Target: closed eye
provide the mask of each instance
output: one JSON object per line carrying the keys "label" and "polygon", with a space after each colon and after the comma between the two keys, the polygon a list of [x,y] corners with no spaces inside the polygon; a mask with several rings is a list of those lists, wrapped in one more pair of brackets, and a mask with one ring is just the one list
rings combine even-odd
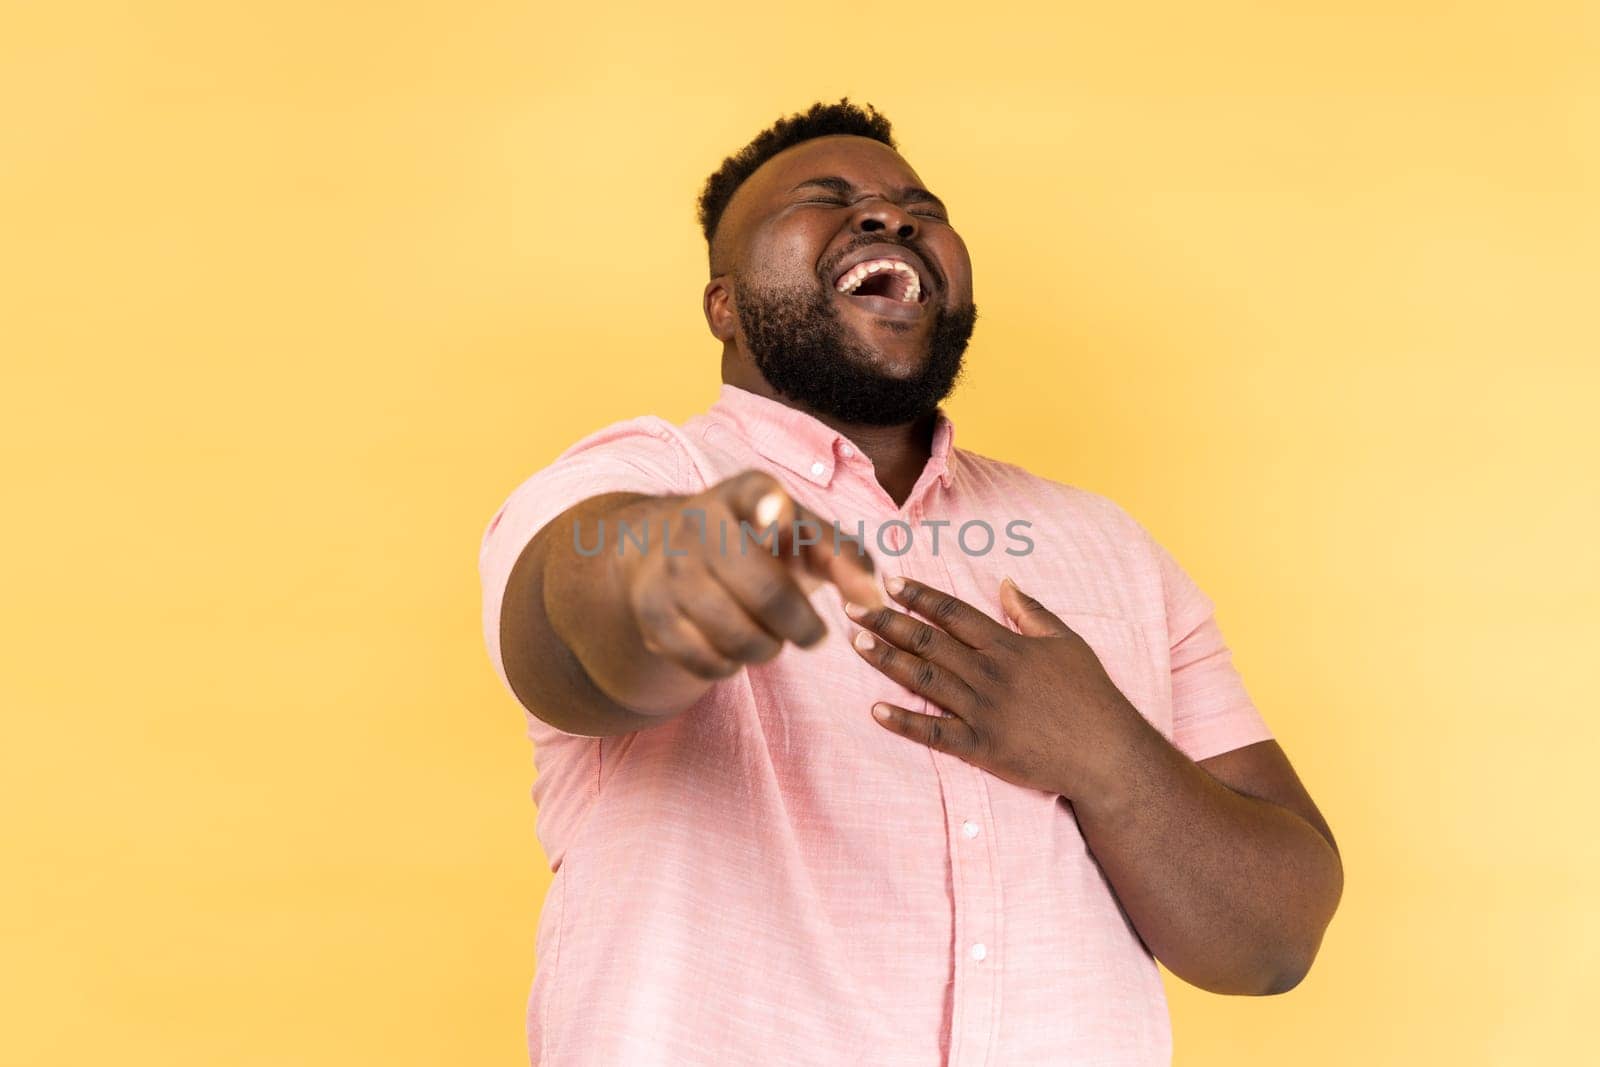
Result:
{"label": "closed eye", "polygon": [[[803,204],[818,204],[836,207],[848,206],[848,201],[838,197],[809,197],[797,202]],[[946,217],[941,209],[935,206],[908,209],[910,214],[941,221],[945,221]]]}

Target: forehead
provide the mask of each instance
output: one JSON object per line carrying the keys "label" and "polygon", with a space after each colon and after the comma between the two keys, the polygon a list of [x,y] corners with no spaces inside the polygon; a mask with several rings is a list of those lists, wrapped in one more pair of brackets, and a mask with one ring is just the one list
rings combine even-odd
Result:
{"label": "forehead", "polygon": [[810,140],[784,150],[767,161],[750,176],[735,193],[729,214],[742,214],[747,211],[761,212],[763,206],[791,191],[797,185],[810,179],[829,177],[842,178],[856,186],[866,188],[900,188],[922,184],[914,170],[894,149],[869,138],[845,135],[836,135]]}

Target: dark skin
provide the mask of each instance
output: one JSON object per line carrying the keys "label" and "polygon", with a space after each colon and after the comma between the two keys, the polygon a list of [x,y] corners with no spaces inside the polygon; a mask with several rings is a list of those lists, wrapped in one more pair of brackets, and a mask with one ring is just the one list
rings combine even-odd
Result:
{"label": "dark skin", "polygon": [[1055,793],[1072,807],[1088,844],[1149,951],[1180,977],[1212,992],[1258,994],[1287,991],[1305,976],[1341,894],[1342,868],[1330,832],[1275,742],[1263,742],[1196,763],[1179,753],[1117,689],[1088,645],[1055,615],[1008,580],[1001,583],[1001,602],[1013,630],[951,595],[916,581],[890,578],[887,587],[897,605],[877,609],[848,605],[846,610],[863,628],[852,644],[867,663],[931,701],[935,715],[879,703],[873,717],[897,734],[966,760],[1018,785]]}
{"label": "dark skin", "polygon": [[[741,337],[730,275],[737,270],[782,285],[832,287],[819,270],[837,250],[860,235],[874,232],[916,251],[941,283],[931,286],[924,313],[908,322],[885,319],[856,300],[835,297],[850,327],[877,355],[876,369],[886,376],[907,378],[926,362],[933,306],[972,303],[972,268],[966,245],[950,223],[947,208],[893,149],[867,138],[840,136],[808,141],[772,158],[738,189],[725,211],[711,250],[712,277],[704,290],[703,308],[711,333],[723,342],[723,382],[797,407],[794,401],[775,392],[760,373]],[[910,424],[887,427],[842,423],[823,412],[807,412],[848,437],[872,462],[880,484],[898,505],[904,502],[930,457],[934,416]]]}
{"label": "dark skin", "polygon": [[[1042,605],[1008,582],[1000,587],[1009,626],[944,592],[915,582],[891,583],[886,605],[868,560],[822,548],[772,556],[695,550],[686,508],[702,508],[710,521],[787,522],[805,514],[769,474],[749,470],[690,498],[610,493],[582,502],[541,531],[521,554],[508,585],[501,625],[502,653],[513,689],[533,714],[568,732],[607,736],[653,727],[692,705],[718,679],[778,655],[788,643],[810,648],[826,631],[806,594],[819,580],[836,583],[860,627],[855,646],[866,663],[930,700],[934,716],[879,704],[871,713],[887,730],[970,762],[1016,784],[1057,793],[1068,806],[1129,918],[1153,955],[1183,980],[1219,993],[1270,994],[1292,989],[1308,972],[1342,891],[1342,867],[1334,838],[1278,743],[1268,740],[1195,763],[1170,745],[1116,688],[1088,645]],[[867,138],[829,137],[798,145],[766,162],[734,195],[718,229],[703,303],[708,326],[723,346],[723,381],[788,404],[764,380],[741,336],[732,273],[787,287],[831,286],[838,248],[874,232],[920,256],[929,285],[922,312],[867,301],[841,304],[843,317],[882,375],[911,375],[926,361],[934,302],[971,302],[972,272],[967,250],[938,200],[897,153]],[[844,424],[812,411],[868,455],[887,494],[902,504],[930,457],[932,417],[890,428]],[[669,559],[654,541],[651,551],[583,557],[572,547],[571,522],[604,519],[671,523],[691,555]]]}

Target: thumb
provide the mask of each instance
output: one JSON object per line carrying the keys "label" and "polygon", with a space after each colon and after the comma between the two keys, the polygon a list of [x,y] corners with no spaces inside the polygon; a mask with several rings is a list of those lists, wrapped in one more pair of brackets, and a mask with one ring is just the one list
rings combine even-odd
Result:
{"label": "thumb", "polygon": [[1000,601],[1006,616],[1015,623],[1020,633],[1026,636],[1058,636],[1072,632],[1063,622],[1035,599],[1022,591],[1010,578],[1006,576],[1001,583]]}
{"label": "thumb", "polygon": [[787,562],[807,597],[824,581],[836,585],[845,600],[880,609],[884,603],[876,581],[873,560],[853,537],[838,536],[833,524],[823,521],[793,498],[774,477],[753,470],[740,476],[732,489],[735,513],[751,518],[757,531],[773,530],[775,555]]}

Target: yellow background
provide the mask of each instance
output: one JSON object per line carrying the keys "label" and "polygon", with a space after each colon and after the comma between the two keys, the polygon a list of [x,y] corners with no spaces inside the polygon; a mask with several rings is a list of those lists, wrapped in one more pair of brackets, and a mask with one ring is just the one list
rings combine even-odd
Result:
{"label": "yellow background", "polygon": [[0,1002],[7,1064],[517,1064],[545,869],[533,832],[530,748],[480,644],[476,551],[483,526],[510,488],[583,433],[633,413],[683,418],[714,398],[718,356],[699,315],[704,258],[691,211],[701,180],[727,153],[780,114],[846,93],[886,110],[914,167],[951,205],[975,259],[981,321],[954,413],[962,444],[1111,496],[1148,525],[1213,597],[1247,683],[1341,839],[1349,887],[1312,976],[1282,999],[1222,999],[1172,985],[1177,1064],[1563,1063],[1582,1058],[1600,956],[1600,850],[1594,830],[1596,568],[1600,123],[1596,7],[1575,3],[823,4],[785,18],[752,3],[699,12],[507,3],[178,3],[10,5],[0,38],[0,339],[4,348],[3,775]]}

